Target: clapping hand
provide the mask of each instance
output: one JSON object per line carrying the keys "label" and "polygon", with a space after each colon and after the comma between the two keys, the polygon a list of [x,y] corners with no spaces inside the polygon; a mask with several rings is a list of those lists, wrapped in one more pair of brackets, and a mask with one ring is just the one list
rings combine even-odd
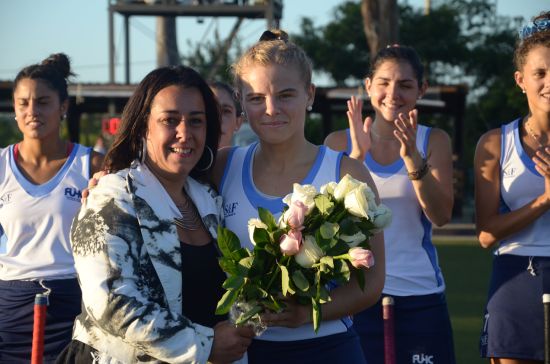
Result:
{"label": "clapping hand", "polygon": [[350,157],[361,160],[363,160],[370,149],[372,143],[370,135],[370,131],[373,121],[371,117],[366,117],[363,122],[362,115],[362,109],[363,103],[361,99],[353,96],[347,102],[348,109],[347,114],[350,130],[350,135],[352,143],[352,147]]}

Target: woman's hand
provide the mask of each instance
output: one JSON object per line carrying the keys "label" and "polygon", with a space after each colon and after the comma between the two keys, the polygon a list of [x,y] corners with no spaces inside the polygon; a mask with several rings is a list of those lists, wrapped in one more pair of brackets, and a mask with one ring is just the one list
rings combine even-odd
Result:
{"label": "woman's hand", "polygon": [[214,338],[209,358],[209,362],[217,364],[227,363],[231,363],[242,358],[252,340],[254,333],[252,329],[248,327],[236,327],[228,321],[224,321],[217,324],[214,328]]}
{"label": "woman's hand", "polygon": [[[414,108],[407,115],[400,113],[398,117],[394,122],[396,129],[394,132],[395,137],[398,139],[401,145],[400,150],[400,156],[405,162],[409,171],[418,169],[422,164],[422,157],[418,151],[416,144],[417,121],[418,115],[418,111]],[[410,163],[413,166],[409,166]]]}
{"label": "woman's hand", "polygon": [[544,177],[545,181],[545,189],[544,193],[542,197],[545,198],[547,204],[550,204],[550,148],[546,146],[546,148],[538,150],[533,158],[535,165],[536,170]]}
{"label": "woman's hand", "polygon": [[294,298],[285,298],[280,299],[286,305],[282,312],[276,313],[271,312],[262,314],[261,317],[262,322],[269,326],[279,326],[283,327],[296,328],[312,321],[311,317],[312,307],[309,305],[298,304]]}
{"label": "woman's hand", "polygon": [[81,203],[84,204],[89,194],[89,190],[93,188],[97,185],[100,178],[108,174],[108,172],[104,170],[97,172],[93,174],[92,178],[90,179],[88,183],[88,187],[83,190],[82,193]]}
{"label": "woman's hand", "polygon": [[362,117],[362,109],[363,103],[361,99],[352,96],[347,102],[348,109],[347,114],[350,130],[350,136],[352,145],[351,150],[350,157],[358,160],[363,161],[372,144],[370,134],[370,129],[373,122],[372,118],[368,117],[363,120]]}

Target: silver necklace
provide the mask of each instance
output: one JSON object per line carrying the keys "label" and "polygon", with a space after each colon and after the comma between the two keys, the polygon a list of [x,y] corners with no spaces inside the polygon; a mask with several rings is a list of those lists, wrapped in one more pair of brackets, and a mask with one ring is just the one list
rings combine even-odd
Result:
{"label": "silver necklace", "polygon": [[195,206],[192,202],[188,195],[184,192],[185,198],[183,204],[179,205],[175,204],[181,214],[181,218],[174,218],[174,223],[179,227],[185,230],[189,230],[193,231],[197,230],[202,227],[201,219]]}
{"label": "silver necklace", "polygon": [[525,125],[528,135],[538,144],[539,148],[544,149],[545,147],[541,142],[540,140],[533,131],[529,121],[525,122]]}

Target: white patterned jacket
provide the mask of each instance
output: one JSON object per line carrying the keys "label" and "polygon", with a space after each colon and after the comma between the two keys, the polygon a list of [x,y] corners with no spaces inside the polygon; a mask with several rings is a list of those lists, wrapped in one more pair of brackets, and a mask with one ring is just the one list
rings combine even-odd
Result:
{"label": "white patterned jacket", "polygon": [[[213,330],[189,321],[182,312],[182,283],[180,245],[173,219],[176,215],[174,204],[162,186],[145,165],[135,161],[130,168],[102,177],[96,187],[91,189],[86,203],[75,218],[71,230],[71,240],[77,272],[83,295],[83,311],[76,319],[73,334],[73,339],[86,343],[100,352],[97,362],[108,363],[206,363],[209,356],[213,339]],[[222,218],[222,200],[211,188],[188,177],[185,189],[195,204],[207,229],[216,239],[216,229]]]}

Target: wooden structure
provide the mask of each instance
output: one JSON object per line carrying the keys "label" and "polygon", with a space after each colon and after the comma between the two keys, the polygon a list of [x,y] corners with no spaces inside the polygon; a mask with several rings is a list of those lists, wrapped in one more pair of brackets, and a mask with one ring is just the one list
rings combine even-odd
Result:
{"label": "wooden structure", "polygon": [[[109,19],[108,23],[109,31],[109,82],[115,84],[115,52],[114,29],[114,15],[118,14],[124,16],[124,44],[125,66],[125,83],[130,84],[130,37],[129,22],[131,16],[168,16],[213,17],[235,17],[239,23],[241,18],[258,19],[265,18],[267,22],[267,28],[277,28],[282,15],[283,0],[247,0],[243,1],[201,0],[149,0],[145,1],[125,0],[109,0]],[[225,42],[231,42],[230,38]]]}

